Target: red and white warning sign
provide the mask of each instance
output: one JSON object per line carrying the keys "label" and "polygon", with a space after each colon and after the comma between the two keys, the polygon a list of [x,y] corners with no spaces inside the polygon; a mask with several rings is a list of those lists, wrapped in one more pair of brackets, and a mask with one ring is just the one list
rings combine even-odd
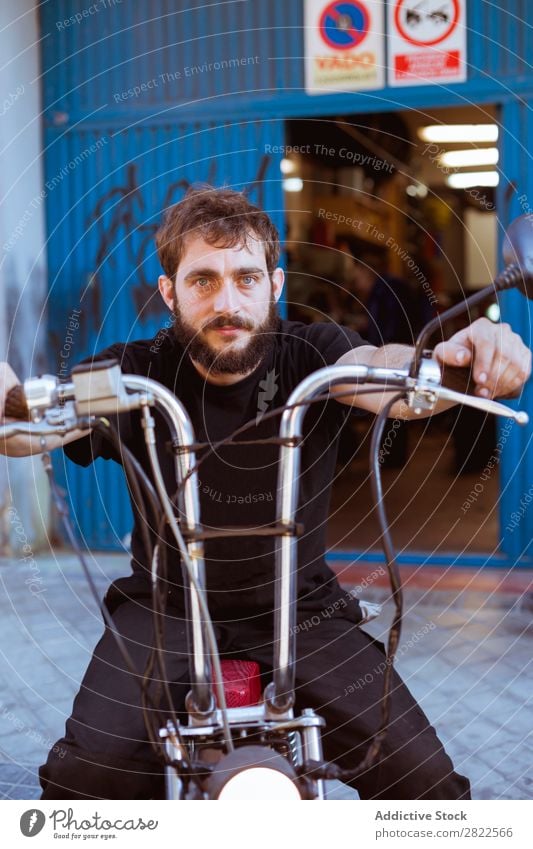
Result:
{"label": "red and white warning sign", "polygon": [[458,82],[466,80],[466,0],[396,0],[388,4],[389,61],[388,80],[390,86],[417,85],[432,82]]}
{"label": "red and white warning sign", "polygon": [[304,13],[305,53],[305,84],[307,93],[336,92],[378,88],[384,87],[384,0],[305,0]]}

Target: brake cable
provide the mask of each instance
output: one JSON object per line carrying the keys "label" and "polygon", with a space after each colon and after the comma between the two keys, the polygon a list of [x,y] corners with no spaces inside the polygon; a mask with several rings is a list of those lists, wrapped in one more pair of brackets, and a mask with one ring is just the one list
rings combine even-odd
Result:
{"label": "brake cable", "polygon": [[404,393],[398,393],[388,401],[377,415],[372,435],[370,451],[371,461],[371,486],[382,537],[382,541],[395,610],[394,616],[389,629],[381,703],[381,722],[371,741],[364,757],[358,766],[351,769],[344,769],[332,763],[306,762],[298,768],[299,774],[307,777],[345,781],[352,781],[376,765],[379,759],[384,741],[388,732],[391,704],[393,665],[401,633],[403,610],[403,597],[400,574],[392,541],[384,503],[379,456],[379,450],[386,421],[393,405],[404,397]]}
{"label": "brake cable", "polygon": [[[49,452],[43,452],[42,459],[44,469],[49,481],[52,497],[69,541],[81,565],[91,592],[103,616],[105,623],[113,637],[127,669],[139,686],[143,705],[142,709],[146,727],[152,747],[158,756],[168,765],[172,764],[154,732],[152,725],[152,719],[147,714],[145,703],[150,703],[153,710],[159,715],[159,710],[152,700],[147,688],[148,681],[145,676],[138,682],[138,671],[122,636],[116,627],[105,600],[101,600],[83,551],[79,545],[70,520],[68,508],[62,493],[55,479]],[[136,491],[136,496],[138,503],[142,503],[138,482],[129,464],[130,454],[129,449],[123,446],[123,452],[124,466],[128,480]],[[180,740],[183,758],[189,767],[186,750]],[[165,720],[160,716],[159,722],[162,728]],[[168,709],[173,710],[171,701]],[[105,430],[104,432],[108,435],[110,431]]]}
{"label": "brake cable", "polygon": [[[319,774],[323,777],[337,777],[344,776],[345,780],[353,778],[370,767],[377,759],[387,730],[390,707],[392,667],[401,629],[402,607],[400,578],[393,550],[381,493],[381,477],[377,451],[386,420],[394,403],[402,397],[404,393],[397,393],[377,415],[371,447],[373,462],[372,487],[382,533],[392,593],[396,608],[396,613],[389,632],[387,660],[382,699],[382,722],[362,763],[354,770],[343,771],[334,764],[309,763],[303,765],[307,775]],[[121,635],[114,628],[114,623],[105,605],[99,598],[83,554],[78,545],[67,515],[58,505],[59,511],[65,525],[69,539],[81,562],[91,590],[102,610],[104,617],[131,674],[138,675]],[[205,452],[188,471],[179,484],[170,503],[175,502],[186,482],[204,461],[224,445],[282,444],[283,440],[275,438],[238,442],[233,438],[258,425],[251,419],[224,438],[213,443],[206,443],[197,447],[207,447]],[[139,475],[150,495],[155,496],[153,488],[144,471],[132,453],[121,443],[107,421],[95,424],[95,428],[108,437],[113,433],[111,439],[127,459],[124,467],[128,480],[135,480],[135,474]],[[262,416],[262,421],[279,415],[286,411],[299,406],[325,402],[329,400],[347,396],[348,392],[344,391],[326,393],[289,405],[284,405],[269,411]],[[180,532],[176,526],[177,534],[173,533],[199,600],[203,600],[193,575],[186,545]],[[203,612],[212,658],[218,655],[215,633],[209,634],[209,628],[212,624],[205,601]],[[184,743],[179,737],[179,724],[176,719],[175,727],[180,748],[189,775],[194,778],[192,767],[186,756]],[[162,644],[156,639],[157,645],[155,650],[160,662],[162,678],[167,686]],[[164,763],[172,763],[153,739],[153,728],[151,742]],[[378,388],[361,390],[360,394],[382,394],[387,390],[382,386]],[[223,720],[227,720],[223,693],[221,700],[217,686],[217,694]],[[47,469],[52,491],[57,504],[58,493],[55,482]],[[144,677],[141,686],[141,694],[154,704],[147,691]],[[225,734],[231,747],[232,743],[228,726],[224,722]],[[214,685],[221,685],[220,670],[215,670],[217,680]],[[149,554],[152,549],[151,541],[147,546],[145,538],[144,543]],[[140,491],[137,486],[136,498],[141,505]],[[170,693],[168,689],[169,709],[173,711]],[[149,538],[145,526],[143,536]],[[158,535],[164,522],[158,527]],[[146,515],[143,509],[139,515]]]}
{"label": "brake cable", "polygon": [[[354,770],[343,770],[335,764],[319,763],[305,763],[298,769],[301,774],[325,778],[336,778],[340,780],[352,780],[377,763],[383,743],[388,731],[391,705],[393,665],[401,633],[403,606],[403,597],[401,581],[384,504],[379,457],[379,449],[386,421],[395,403],[405,397],[404,392],[399,392],[390,398],[376,416],[370,447],[371,465],[371,486],[381,532],[392,597],[395,607],[395,614],[389,630],[385,669],[381,702],[381,722],[373,737],[363,761]],[[214,453],[222,446],[231,443],[234,437],[256,426],[255,420],[250,420],[226,437],[211,445],[189,470],[180,483],[173,498],[176,502],[181,489],[206,458]],[[262,416],[262,421],[299,406],[317,403],[340,397],[345,397],[348,393],[344,390],[334,393],[324,394],[292,404],[275,408]],[[235,444],[280,444],[280,438],[252,440]],[[384,394],[384,387],[374,389],[362,390],[361,394]]]}
{"label": "brake cable", "polygon": [[[143,502],[138,480],[142,481],[150,506],[153,519],[159,515],[158,500],[150,480],[142,467],[130,450],[120,442],[118,435],[106,418],[96,421],[95,430],[108,440],[120,456],[123,461],[126,478],[132,492],[134,505],[137,509],[141,520],[141,531],[144,537],[143,541],[148,558],[153,561],[158,544],[154,547],[151,542],[149,530],[154,531],[148,519],[146,506]],[[143,675],[143,697],[147,694],[149,685],[148,670],[152,655],[155,651],[158,658],[161,678],[167,699],[168,707],[173,723],[177,727],[178,723],[166,673],[166,666],[162,647],[159,641],[161,621],[157,621],[157,613],[154,618],[154,636],[156,640],[156,646],[149,655]],[[156,599],[152,585],[152,606],[154,606]],[[186,748],[181,744],[180,749]]]}

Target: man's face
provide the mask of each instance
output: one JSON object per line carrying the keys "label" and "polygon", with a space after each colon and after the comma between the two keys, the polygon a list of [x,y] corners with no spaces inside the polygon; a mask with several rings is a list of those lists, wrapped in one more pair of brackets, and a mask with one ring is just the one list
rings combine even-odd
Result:
{"label": "man's face", "polygon": [[270,348],[279,319],[276,304],[283,286],[283,271],[278,267],[269,278],[263,244],[253,236],[249,237],[246,244],[228,248],[216,248],[200,237],[191,235],[173,282],[162,276],[158,282],[162,296],[175,315],[174,332],[204,376],[229,375],[243,375],[255,368]]}

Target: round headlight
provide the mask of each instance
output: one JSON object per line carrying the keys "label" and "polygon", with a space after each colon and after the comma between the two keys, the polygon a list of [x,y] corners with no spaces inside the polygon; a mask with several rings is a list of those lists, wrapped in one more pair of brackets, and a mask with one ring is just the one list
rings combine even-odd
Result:
{"label": "round headlight", "polygon": [[244,801],[249,800],[300,801],[302,798],[296,783],[296,774],[286,759],[268,747],[252,746],[244,746],[221,758],[208,780],[207,787],[209,798],[223,801],[234,800]]}

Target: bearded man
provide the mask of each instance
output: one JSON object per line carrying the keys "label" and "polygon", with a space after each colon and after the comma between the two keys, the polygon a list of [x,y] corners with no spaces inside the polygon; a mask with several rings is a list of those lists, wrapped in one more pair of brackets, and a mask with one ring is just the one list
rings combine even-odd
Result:
{"label": "bearded man", "polygon": [[[404,366],[413,353],[408,346],[391,344],[376,349],[351,330],[333,323],[306,324],[281,320],[276,305],[284,283],[278,235],[269,217],[237,191],[205,187],[190,190],[181,202],[169,209],[155,239],[164,274],[159,278],[159,291],[174,320],[171,330],[152,339],[115,344],[93,359],[118,358],[123,372],[148,376],[172,390],[188,410],[199,442],[216,443],[247,422],[256,421],[246,439],[266,439],[278,434],[279,420],[263,415],[267,409],[284,404],[297,384],[314,370],[333,364]],[[362,617],[358,601],[340,588],[325,560],[328,502],[335,466],[338,435],[350,415],[360,410],[378,412],[389,397],[386,393],[365,395],[351,384],[342,398],[311,406],[305,420],[298,517],[305,531],[298,541],[298,623],[319,623],[297,631],[296,708],[311,707],[325,718],[324,757],[348,769],[359,764],[380,722],[381,675],[367,673],[383,668],[384,648],[359,627]],[[40,771],[43,798],[164,798],[163,768],[147,738],[138,684],[127,670],[111,633],[106,629],[94,652],[66,726],[65,736],[54,746]],[[205,547],[208,601],[222,655],[255,659],[267,674],[272,665],[274,550],[273,537],[250,537],[208,540]],[[380,762],[353,782],[363,799],[469,799],[469,781],[456,773],[435,732],[400,678],[394,677],[391,722]],[[274,445],[225,445],[201,463],[199,480],[202,523],[208,528],[242,525],[261,527],[275,520],[278,451]],[[477,391],[483,397],[516,394],[531,371],[531,354],[511,328],[481,319],[435,348],[434,356],[443,364],[471,366]],[[142,671],[153,645],[150,568],[134,506],[135,522],[132,537],[132,574],[114,581],[105,598],[137,668]],[[166,609],[166,655],[171,695],[178,712],[183,712],[190,679],[185,622],[186,614],[178,558],[174,555]],[[86,466],[97,457],[120,461],[120,456],[95,430],[88,435],[76,431],[48,446],[63,445],[70,460]],[[133,412],[116,417],[120,439],[150,473],[139,414]],[[173,459],[167,450],[164,423],[160,420],[159,456],[169,492],[175,491]],[[6,446],[16,456],[41,450],[38,441],[19,436]],[[3,396],[18,380],[5,363],[0,374]],[[395,406],[390,415],[404,415],[406,409]]]}

